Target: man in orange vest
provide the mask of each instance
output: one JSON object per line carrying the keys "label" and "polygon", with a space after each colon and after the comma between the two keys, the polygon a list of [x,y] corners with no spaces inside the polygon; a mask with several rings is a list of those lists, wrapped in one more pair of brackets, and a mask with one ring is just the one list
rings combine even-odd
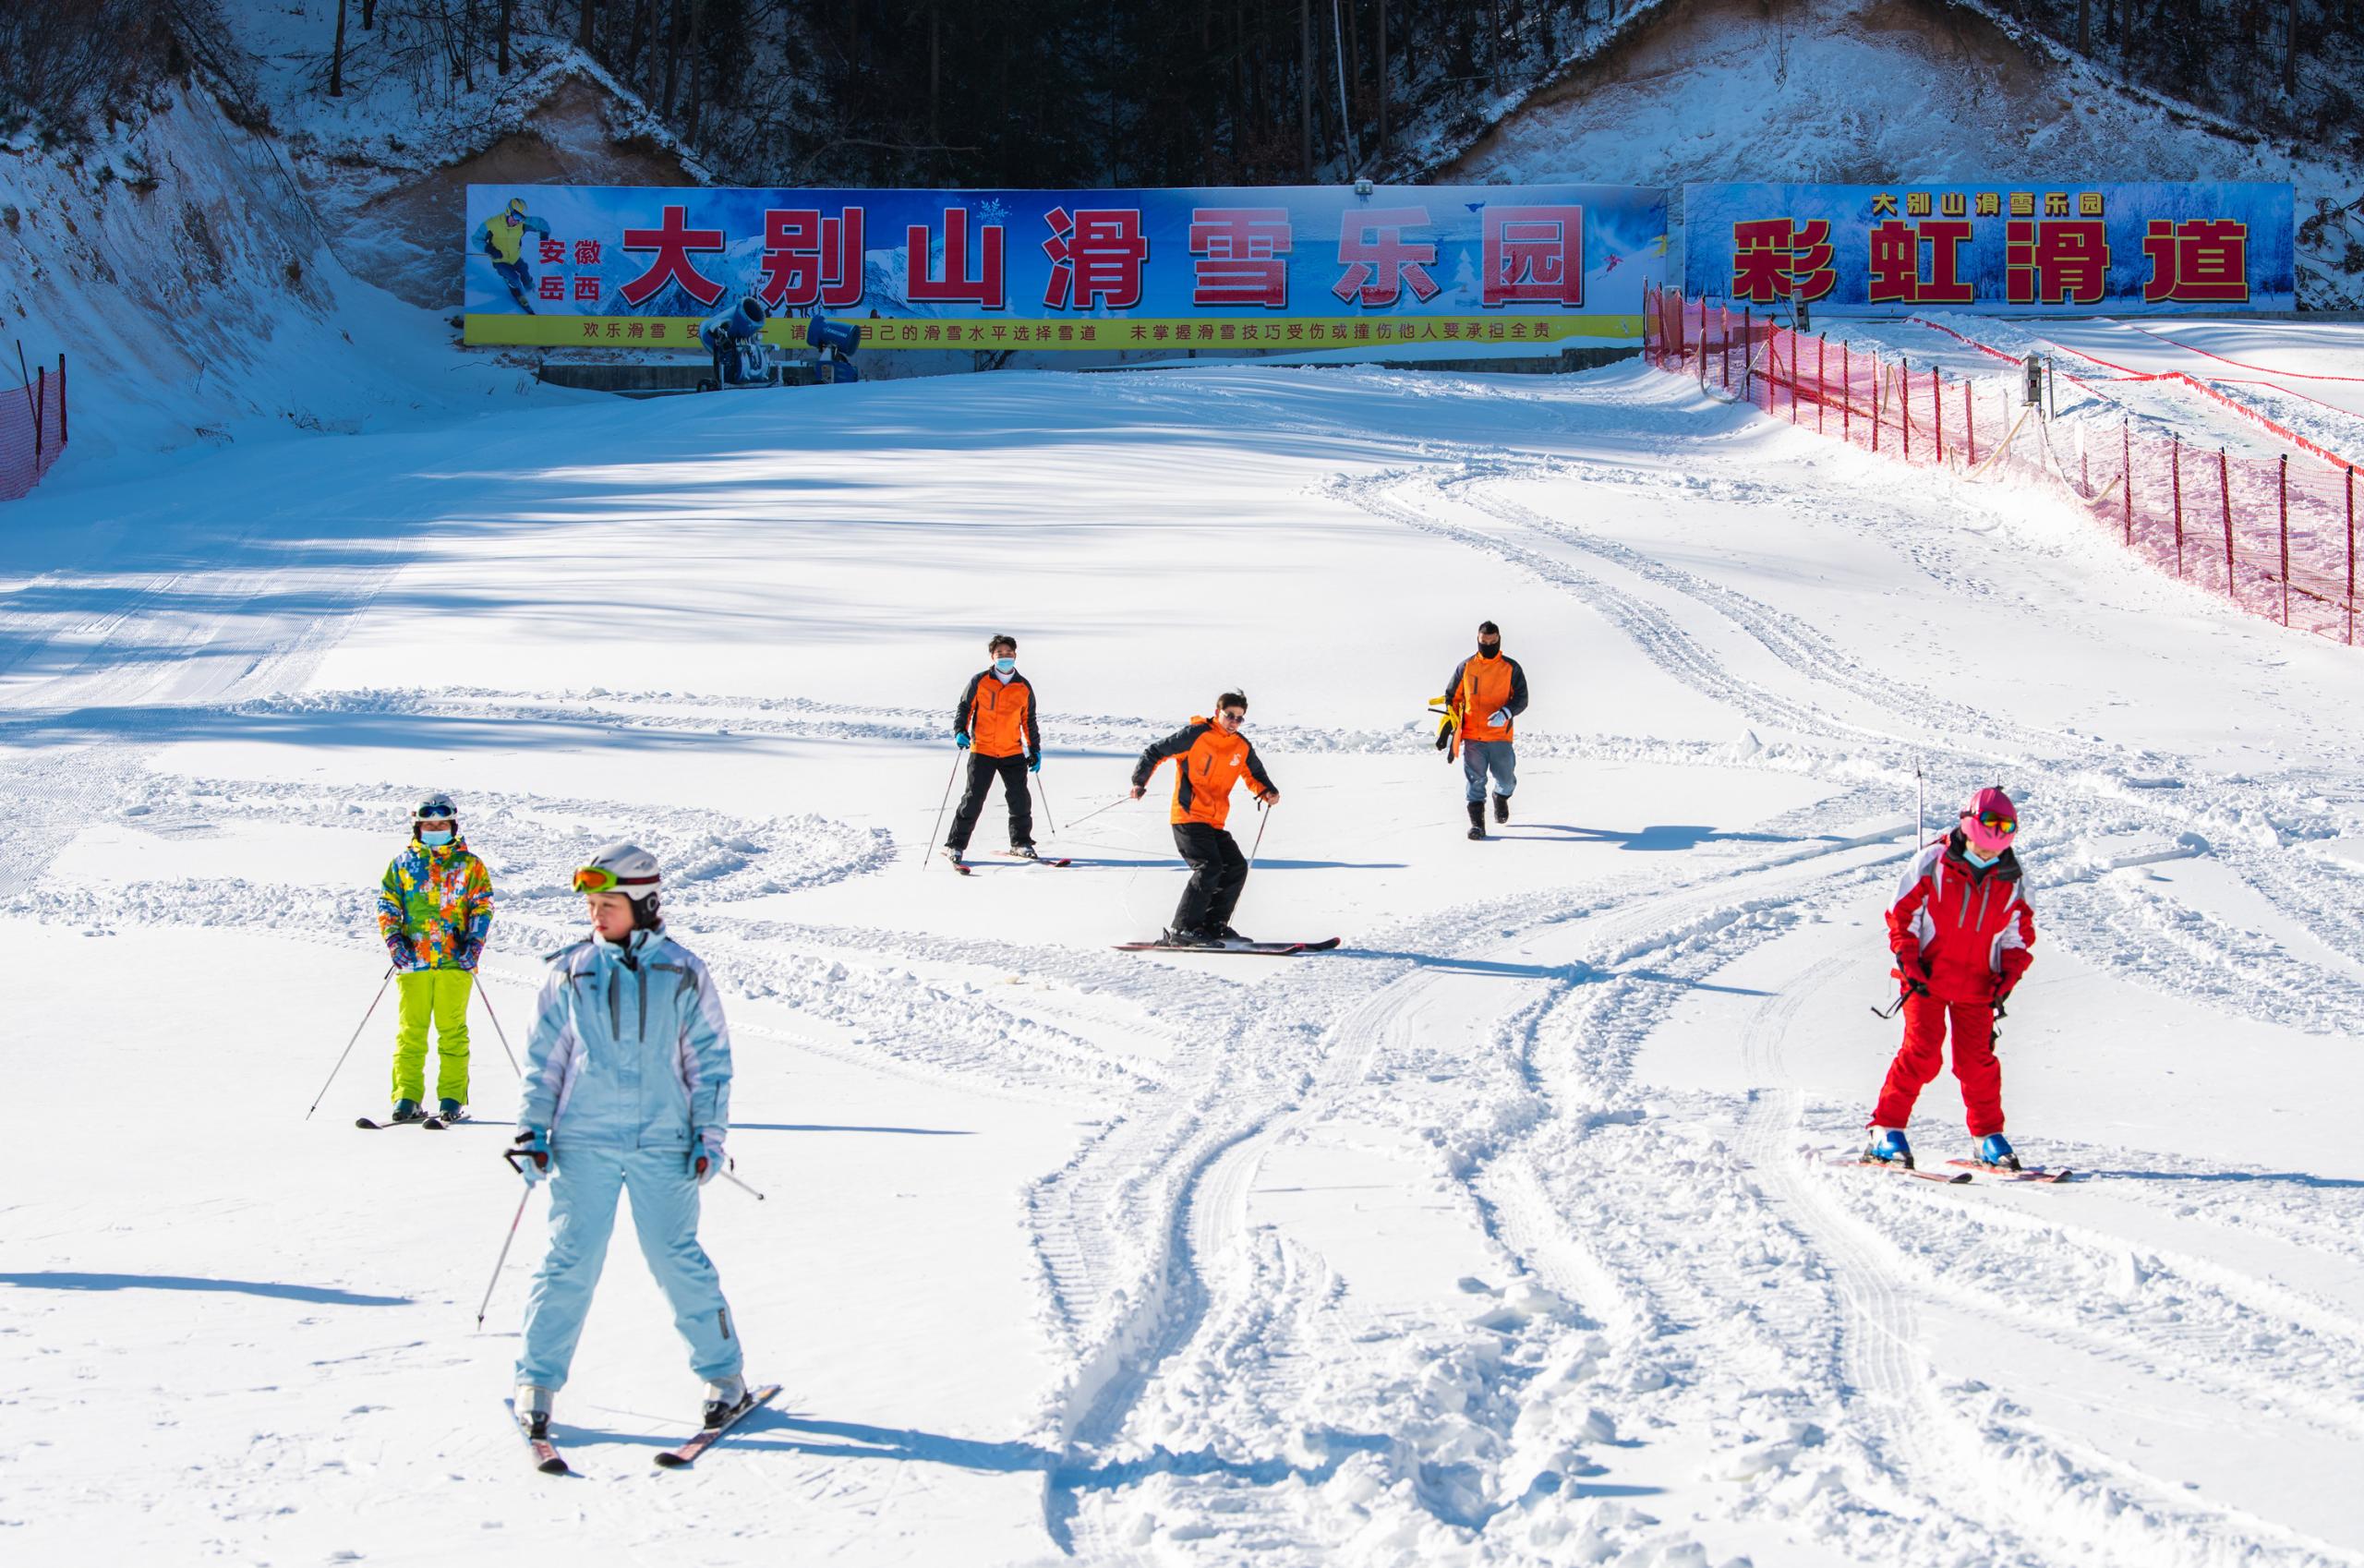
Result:
{"label": "man in orange vest", "polygon": [[1507,823],[1510,798],[1515,788],[1514,719],[1528,705],[1528,689],[1520,664],[1502,653],[1500,630],[1493,621],[1479,623],[1477,656],[1457,664],[1446,688],[1450,731],[1458,742],[1465,781],[1470,840],[1486,838],[1485,808],[1490,776],[1495,822]]}
{"label": "man in orange vest", "polygon": [[1248,706],[1244,694],[1231,692],[1219,696],[1213,718],[1194,717],[1188,725],[1144,750],[1131,776],[1131,799],[1140,800],[1156,767],[1170,757],[1176,768],[1170,819],[1177,849],[1193,872],[1163,943],[1179,947],[1216,947],[1247,940],[1228,923],[1244,887],[1248,862],[1225,827],[1231,790],[1243,775],[1251,779],[1254,797],[1270,808],[1280,797],[1251,744],[1239,733]]}
{"label": "man in orange vest", "polygon": [[1041,758],[1040,732],[1031,683],[1016,669],[1016,640],[1005,633],[988,640],[993,665],[971,678],[956,707],[953,721],[956,744],[970,753],[967,783],[943,851],[957,865],[961,863],[994,778],[1001,779],[1007,807],[1010,852],[1024,859],[1040,859],[1032,842],[1030,773],[1039,772]]}

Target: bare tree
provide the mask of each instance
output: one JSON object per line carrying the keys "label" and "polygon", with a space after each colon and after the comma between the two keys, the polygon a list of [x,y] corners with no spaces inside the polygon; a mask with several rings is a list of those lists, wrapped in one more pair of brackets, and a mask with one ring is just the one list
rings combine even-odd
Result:
{"label": "bare tree", "polygon": [[347,0],[338,0],[336,25],[328,92],[330,97],[342,97],[342,68],[345,40],[347,13]]}
{"label": "bare tree", "polygon": [[1309,0],[1300,0],[1300,54],[1301,66],[1299,74],[1300,126],[1300,170],[1302,177],[1311,180],[1314,163],[1312,118],[1313,111],[1313,58]]}

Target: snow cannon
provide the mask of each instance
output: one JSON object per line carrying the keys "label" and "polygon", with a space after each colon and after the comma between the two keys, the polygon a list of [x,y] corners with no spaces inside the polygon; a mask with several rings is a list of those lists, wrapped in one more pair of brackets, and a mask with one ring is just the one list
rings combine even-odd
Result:
{"label": "snow cannon", "polygon": [[851,354],[860,344],[861,332],[858,326],[815,315],[809,319],[806,332],[808,347],[833,349],[841,354]]}

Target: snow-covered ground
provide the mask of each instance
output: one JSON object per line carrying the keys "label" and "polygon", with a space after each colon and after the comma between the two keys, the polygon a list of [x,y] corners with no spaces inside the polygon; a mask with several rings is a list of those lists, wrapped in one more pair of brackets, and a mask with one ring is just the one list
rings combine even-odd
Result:
{"label": "snow-covered ground", "polygon": [[[0,1551],[11,1562],[1016,1562],[2310,1564],[2364,1562],[2364,1164],[2346,1110],[2364,1091],[2364,736],[2355,651],[2279,631],[2157,575],[2044,498],[1924,483],[1633,366],[1571,379],[1226,368],[1082,377],[1014,374],[764,396],[548,407],[197,456],[159,485],[54,487],[9,509],[0,589],[0,924],[18,969],[0,1257]],[[673,926],[722,979],[739,1046],[734,1154],[767,1200],[710,1188],[706,1230],[761,1374],[789,1392],[692,1473],[649,1465],[696,1399],[661,1301],[621,1238],[559,1417],[585,1479],[532,1474],[501,1409],[542,1200],[474,1322],[518,1189],[498,1150],[536,971],[579,920],[563,877],[591,844],[622,834],[665,857]],[[1977,784],[2014,790],[2043,937],[2002,1045],[2014,1137],[2083,1184],[1950,1188],[1841,1169],[1894,1041],[1879,911],[1914,835],[1916,768],[1938,818]],[[476,1030],[476,1126],[376,1134],[392,1023],[381,1008],[315,1117],[303,1118],[379,980],[368,897],[416,795],[448,788],[502,894]],[[1132,754],[1236,681],[1282,790],[1237,923],[1255,935],[1344,936],[1339,953],[1289,962],[1111,952],[1163,924],[1182,880],[1158,799],[1116,808]],[[1073,868],[928,863],[956,692],[1007,629],[1046,706],[1045,802]],[[1514,822],[1474,845],[1424,708],[1487,616],[1532,680]],[[1932,1161],[1964,1144],[1950,1079],[1931,1085],[1915,1131]]]}

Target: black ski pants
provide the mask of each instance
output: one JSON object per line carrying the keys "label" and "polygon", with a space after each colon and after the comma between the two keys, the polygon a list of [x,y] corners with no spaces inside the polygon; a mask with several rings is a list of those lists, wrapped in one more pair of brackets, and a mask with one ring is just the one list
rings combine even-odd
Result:
{"label": "black ski pants", "polygon": [[956,812],[947,846],[964,854],[981,815],[992,779],[1000,777],[1008,810],[1009,846],[1015,849],[1032,845],[1031,795],[1026,757],[1022,754],[996,758],[972,753],[969,754],[966,787]]}
{"label": "black ski pants", "polygon": [[1212,931],[1228,924],[1243,890],[1248,863],[1228,831],[1198,822],[1175,824],[1172,830],[1179,852],[1193,873],[1176,909],[1173,928],[1179,932]]}

